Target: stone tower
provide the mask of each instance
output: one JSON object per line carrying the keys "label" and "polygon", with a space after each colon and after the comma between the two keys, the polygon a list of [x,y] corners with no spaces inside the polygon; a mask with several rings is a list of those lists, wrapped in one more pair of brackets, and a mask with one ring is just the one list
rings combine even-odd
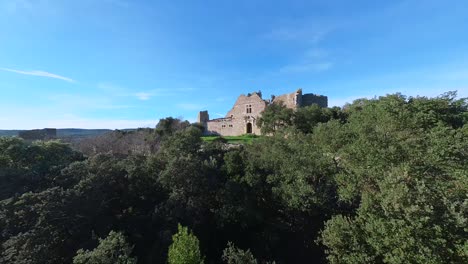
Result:
{"label": "stone tower", "polygon": [[208,111],[200,111],[198,114],[197,121],[198,123],[206,125],[206,124],[209,120],[209,116]]}

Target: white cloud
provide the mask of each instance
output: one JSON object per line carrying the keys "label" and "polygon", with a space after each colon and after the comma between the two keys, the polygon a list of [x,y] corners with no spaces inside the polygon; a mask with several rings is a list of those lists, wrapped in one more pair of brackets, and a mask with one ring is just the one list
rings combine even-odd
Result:
{"label": "white cloud", "polygon": [[58,79],[63,80],[69,82],[76,82],[73,79],[55,74],[44,71],[36,70],[28,71],[18,70],[6,68],[0,68],[0,70],[5,71],[21,74],[26,75],[38,76],[43,77]]}
{"label": "white cloud", "polygon": [[152,98],[153,97],[172,96],[176,96],[188,91],[192,91],[195,89],[191,88],[177,88],[169,89],[162,88],[158,89],[154,89],[146,91],[139,92],[132,95],[136,97],[140,100],[148,100]]}
{"label": "white cloud", "polygon": [[301,73],[320,72],[325,71],[330,69],[333,65],[333,63],[329,62],[323,62],[319,63],[313,63],[297,64],[287,65],[278,70],[282,73]]}
{"label": "white cloud", "polygon": [[135,95],[138,99],[143,100],[148,100],[150,99],[152,95],[151,93],[141,92],[140,93],[136,93]]}
{"label": "white cloud", "polygon": [[273,21],[268,30],[267,28],[266,34],[260,36],[266,39],[287,42],[292,42],[303,45],[304,44],[308,45],[312,44],[316,44],[320,42],[329,34],[337,28],[340,27],[341,22],[336,20],[323,19],[316,17],[307,17],[299,18],[287,18]]}
{"label": "white cloud", "polygon": [[110,98],[106,96],[88,96],[77,94],[56,94],[47,97],[48,100],[53,103],[53,106],[60,109],[75,110],[88,109],[86,110],[95,109],[121,109],[130,108],[133,106],[121,104],[117,104]]}
{"label": "white cloud", "polygon": [[277,28],[264,35],[267,39],[282,41],[300,41],[307,42],[313,44],[317,43],[323,40],[326,35],[331,30],[327,28],[318,28],[303,26],[293,26],[289,27],[283,27]]}
{"label": "white cloud", "polygon": [[204,106],[199,104],[187,103],[179,103],[181,104],[177,104],[176,106],[181,109],[186,110],[200,110],[205,107]]}
{"label": "white cloud", "polygon": [[97,88],[103,91],[115,94],[116,95],[124,94],[127,93],[126,89],[117,85],[111,83],[105,82],[101,82],[97,84]]}
{"label": "white cloud", "polygon": [[76,128],[99,129],[119,129],[132,128],[149,127],[153,127],[157,124],[158,120],[140,120],[118,119],[92,119],[73,117],[68,118],[58,119],[40,119],[28,120],[28,122],[24,122],[24,120],[18,119],[11,119],[3,121],[2,129],[38,129],[46,127],[57,128]]}
{"label": "white cloud", "polygon": [[158,120],[138,120],[116,119],[90,119],[76,118],[78,119],[50,120],[44,120],[43,124],[47,127],[64,128],[84,128],[97,129],[101,128],[112,129],[137,128],[144,127],[153,127],[157,124]]}
{"label": "white cloud", "polygon": [[219,97],[214,100],[218,102],[223,102],[229,100],[229,98],[224,96],[223,97]]}
{"label": "white cloud", "polygon": [[141,90],[137,92],[134,91],[137,89],[131,89],[117,85],[107,82],[101,82],[97,84],[97,88],[107,93],[111,96],[122,97],[131,97],[136,98],[143,101],[149,100],[153,97],[172,96],[176,96],[182,93],[196,90],[193,88],[161,88]]}

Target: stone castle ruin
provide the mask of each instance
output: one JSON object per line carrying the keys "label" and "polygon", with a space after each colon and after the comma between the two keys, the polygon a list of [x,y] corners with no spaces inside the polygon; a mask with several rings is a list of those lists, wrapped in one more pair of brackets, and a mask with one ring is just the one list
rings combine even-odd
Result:
{"label": "stone castle ruin", "polygon": [[208,111],[200,111],[198,115],[197,122],[203,125],[205,129],[205,134],[209,135],[236,136],[246,134],[260,134],[260,130],[257,126],[257,122],[262,113],[269,104],[280,103],[291,109],[296,109],[300,107],[309,106],[313,104],[317,104],[322,107],[328,107],[328,99],[326,96],[311,94],[302,94],[302,88],[294,92],[278,96],[272,96],[270,100],[263,100],[261,92],[255,92],[251,94],[243,95],[245,94],[240,95],[232,108],[224,118],[209,119]]}

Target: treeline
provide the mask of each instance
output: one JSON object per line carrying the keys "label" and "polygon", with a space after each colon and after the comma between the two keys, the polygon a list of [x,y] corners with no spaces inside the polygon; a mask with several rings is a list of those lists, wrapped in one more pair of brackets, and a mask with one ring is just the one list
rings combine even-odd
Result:
{"label": "treeline", "polygon": [[407,97],[397,94],[370,100],[362,99],[340,108],[307,107],[294,112],[276,104],[267,108],[261,122],[262,132],[268,135],[241,147],[228,147],[220,141],[203,142],[201,127],[171,118],[161,120],[156,129],[121,134],[124,139],[136,134],[144,148],[111,150],[108,141],[83,153],[63,143],[55,141],[27,143],[17,138],[0,138],[0,263],[327,263],[468,263],[467,227],[468,223],[468,100],[456,98],[453,92],[435,98]]}

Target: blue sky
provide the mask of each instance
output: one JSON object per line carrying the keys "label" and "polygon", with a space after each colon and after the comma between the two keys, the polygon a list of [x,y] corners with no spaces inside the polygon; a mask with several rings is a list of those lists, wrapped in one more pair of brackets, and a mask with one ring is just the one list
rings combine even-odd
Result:
{"label": "blue sky", "polygon": [[0,0],[0,129],[23,129],[49,127],[114,128],[153,127],[159,119],[167,116],[180,117],[194,121],[199,110],[208,110],[212,118],[222,116],[229,110],[239,94],[261,90],[265,98],[302,88],[304,92],[328,95],[330,105],[340,106],[357,98],[378,96],[398,92],[408,95],[436,96],[447,91],[457,90],[460,97],[468,97],[468,1],[399,0],[385,1],[325,1],[261,1],[257,0],[213,1],[73,0]]}

